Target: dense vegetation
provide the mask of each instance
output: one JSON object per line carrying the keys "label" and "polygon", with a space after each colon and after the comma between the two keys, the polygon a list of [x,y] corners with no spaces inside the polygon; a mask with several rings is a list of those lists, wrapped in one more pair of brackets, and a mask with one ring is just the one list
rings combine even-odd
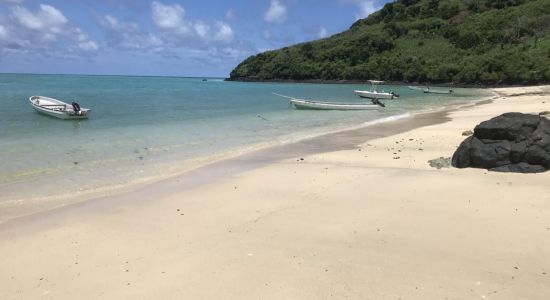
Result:
{"label": "dense vegetation", "polygon": [[492,84],[525,84],[550,82],[550,0],[399,0],[387,4],[379,11],[353,24],[349,30],[328,38],[263,53],[248,58],[234,69],[229,77],[233,80],[354,80],[377,79],[395,81],[430,83]]}

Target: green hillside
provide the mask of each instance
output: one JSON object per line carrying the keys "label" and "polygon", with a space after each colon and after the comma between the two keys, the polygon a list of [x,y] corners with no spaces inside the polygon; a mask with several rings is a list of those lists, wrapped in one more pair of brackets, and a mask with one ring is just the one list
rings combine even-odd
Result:
{"label": "green hillside", "polygon": [[385,5],[381,10],[353,24],[349,30],[328,38],[263,53],[250,57],[236,67],[230,74],[230,80],[357,80],[376,79],[405,82],[476,84],[529,84],[550,82],[550,0],[399,0]]}

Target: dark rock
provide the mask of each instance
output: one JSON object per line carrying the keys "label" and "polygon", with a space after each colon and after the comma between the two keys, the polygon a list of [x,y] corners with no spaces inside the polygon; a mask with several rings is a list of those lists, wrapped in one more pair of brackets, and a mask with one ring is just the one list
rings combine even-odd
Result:
{"label": "dark rock", "polygon": [[533,165],[526,163],[521,162],[523,163],[505,165],[503,166],[489,169],[490,171],[501,172],[527,173],[536,173],[545,172],[546,170],[545,168],[539,165]]}
{"label": "dark rock", "polygon": [[453,156],[452,163],[453,167],[464,168],[470,167],[479,168],[484,168],[492,171],[505,172],[534,173],[550,170],[550,120],[542,116],[517,113],[507,113],[484,122],[475,127],[474,134],[463,141]]}
{"label": "dark rock", "polygon": [[462,136],[469,136],[473,135],[473,131],[471,130],[466,130],[468,131],[464,131],[462,134]]}
{"label": "dark rock", "polygon": [[476,126],[474,130],[474,136],[480,139],[493,140],[497,140],[520,141],[525,139],[534,132],[541,120],[540,116],[517,113],[506,113],[502,115],[487,121],[485,121]]}

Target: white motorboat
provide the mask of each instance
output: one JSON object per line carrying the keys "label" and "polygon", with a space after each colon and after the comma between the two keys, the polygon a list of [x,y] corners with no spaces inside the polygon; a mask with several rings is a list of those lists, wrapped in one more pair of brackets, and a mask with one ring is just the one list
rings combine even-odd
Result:
{"label": "white motorboat", "polygon": [[388,92],[383,91],[378,91],[378,86],[383,83],[383,81],[373,80],[368,81],[371,83],[371,87],[370,91],[362,90],[356,90],[354,91],[358,96],[362,98],[375,99],[387,99],[391,100],[400,96],[392,91]]}
{"label": "white motorboat", "polygon": [[75,102],[68,104],[59,100],[52,98],[41,96],[31,96],[29,100],[34,109],[39,112],[44,114],[62,119],[84,119],[90,117],[91,110],[86,108],[81,108],[79,104]]}
{"label": "white motorboat", "polygon": [[297,109],[318,110],[369,110],[378,109],[381,107],[385,107],[385,105],[377,100],[373,98],[372,103],[354,103],[332,102],[320,101],[301,99],[296,98],[275,93],[272,93],[278,96],[290,99],[290,103],[293,107]]}

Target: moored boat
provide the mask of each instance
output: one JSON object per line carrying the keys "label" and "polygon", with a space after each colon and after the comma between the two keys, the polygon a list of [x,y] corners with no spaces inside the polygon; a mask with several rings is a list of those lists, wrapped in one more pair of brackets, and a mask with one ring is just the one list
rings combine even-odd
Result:
{"label": "moored boat", "polygon": [[290,103],[294,108],[302,110],[306,109],[307,110],[369,110],[378,109],[381,107],[385,107],[385,105],[377,100],[373,98],[372,103],[355,103],[333,102],[320,101],[312,100],[300,99],[296,98],[275,93],[272,93],[278,96],[290,99]]}
{"label": "moored boat", "polygon": [[425,88],[418,87],[414,86],[408,86],[408,88],[412,90],[416,90],[421,91],[425,93],[438,94],[451,94],[455,92],[453,90],[449,88],[448,90],[436,90],[432,89],[428,86]]}
{"label": "moored boat", "polygon": [[383,83],[383,81],[373,80],[369,80],[370,84],[371,82],[371,87],[370,91],[364,90],[354,90],[355,94],[362,98],[373,99],[387,99],[391,100],[400,96],[392,91],[388,92],[383,91],[378,91],[378,86]]}
{"label": "moored boat", "polygon": [[424,93],[439,94],[451,94],[455,92],[451,89],[447,90],[433,90],[428,87],[428,88],[423,91]]}
{"label": "moored boat", "polygon": [[377,104],[363,103],[345,103],[327,102],[315,101],[299,99],[293,99],[289,102],[297,109],[322,110],[364,110],[379,109],[381,106]]}
{"label": "moored boat", "polygon": [[69,104],[53,98],[41,96],[31,96],[29,100],[32,106],[37,112],[58,118],[63,119],[84,119],[89,117],[91,110],[86,108],[81,108],[79,104],[75,102]]}

